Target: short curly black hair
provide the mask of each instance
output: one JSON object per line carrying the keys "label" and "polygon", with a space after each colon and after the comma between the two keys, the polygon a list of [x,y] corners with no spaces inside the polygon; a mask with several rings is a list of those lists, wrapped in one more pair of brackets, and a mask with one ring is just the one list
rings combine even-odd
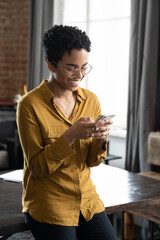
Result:
{"label": "short curly black hair", "polygon": [[42,41],[45,53],[45,59],[50,62],[55,66],[54,62],[58,63],[62,58],[64,54],[66,51],[70,54],[72,49],[76,49],[80,50],[81,49],[86,49],[88,53],[91,49],[91,42],[89,38],[86,34],[86,33],[76,27],[70,26],[56,25],[45,32],[44,32],[43,36]]}

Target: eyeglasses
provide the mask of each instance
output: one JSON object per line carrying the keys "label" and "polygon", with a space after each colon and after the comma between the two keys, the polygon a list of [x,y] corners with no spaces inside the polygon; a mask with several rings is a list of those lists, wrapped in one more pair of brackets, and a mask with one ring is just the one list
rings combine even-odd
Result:
{"label": "eyeglasses", "polygon": [[58,64],[54,61],[52,61],[52,65],[53,63],[55,64],[64,71],[68,74],[68,77],[72,78],[76,77],[79,72],[81,72],[81,73],[83,77],[89,73],[92,69],[92,66],[89,64],[88,63],[83,66],[80,68],[75,68],[71,66],[68,66],[68,68],[63,67]]}

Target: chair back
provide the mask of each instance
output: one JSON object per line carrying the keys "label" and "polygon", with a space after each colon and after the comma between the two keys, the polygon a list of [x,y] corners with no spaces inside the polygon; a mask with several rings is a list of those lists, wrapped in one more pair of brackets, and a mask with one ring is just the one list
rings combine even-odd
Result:
{"label": "chair back", "polygon": [[7,143],[7,138],[13,138],[15,133],[15,129],[17,129],[16,121],[14,120],[10,121],[0,121],[0,143]]}

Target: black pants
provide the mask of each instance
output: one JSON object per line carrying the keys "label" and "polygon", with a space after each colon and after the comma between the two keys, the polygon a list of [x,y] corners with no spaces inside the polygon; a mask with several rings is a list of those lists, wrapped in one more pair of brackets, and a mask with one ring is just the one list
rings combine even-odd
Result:
{"label": "black pants", "polygon": [[25,213],[25,219],[27,224],[28,224],[33,235],[36,240],[89,240],[117,240],[115,233],[106,213],[105,214],[105,211],[98,214],[95,214],[91,220],[87,222],[82,215],[83,214],[80,214],[79,223],[78,227],[67,226],[55,225],[44,223],[39,222],[33,219],[29,214],[30,213]]}

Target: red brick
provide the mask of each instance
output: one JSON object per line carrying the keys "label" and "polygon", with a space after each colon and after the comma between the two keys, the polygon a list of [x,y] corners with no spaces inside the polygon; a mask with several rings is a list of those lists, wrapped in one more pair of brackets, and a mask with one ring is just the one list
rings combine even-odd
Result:
{"label": "red brick", "polygon": [[22,0],[11,0],[13,1],[0,0],[0,49],[1,49],[0,56],[0,86],[4,86],[0,88],[0,98],[9,98],[14,96],[18,92],[23,92],[23,87],[27,80],[28,72],[27,73],[28,67],[28,49],[29,27],[29,21],[30,7],[29,2],[31,1],[26,0],[20,1]]}

